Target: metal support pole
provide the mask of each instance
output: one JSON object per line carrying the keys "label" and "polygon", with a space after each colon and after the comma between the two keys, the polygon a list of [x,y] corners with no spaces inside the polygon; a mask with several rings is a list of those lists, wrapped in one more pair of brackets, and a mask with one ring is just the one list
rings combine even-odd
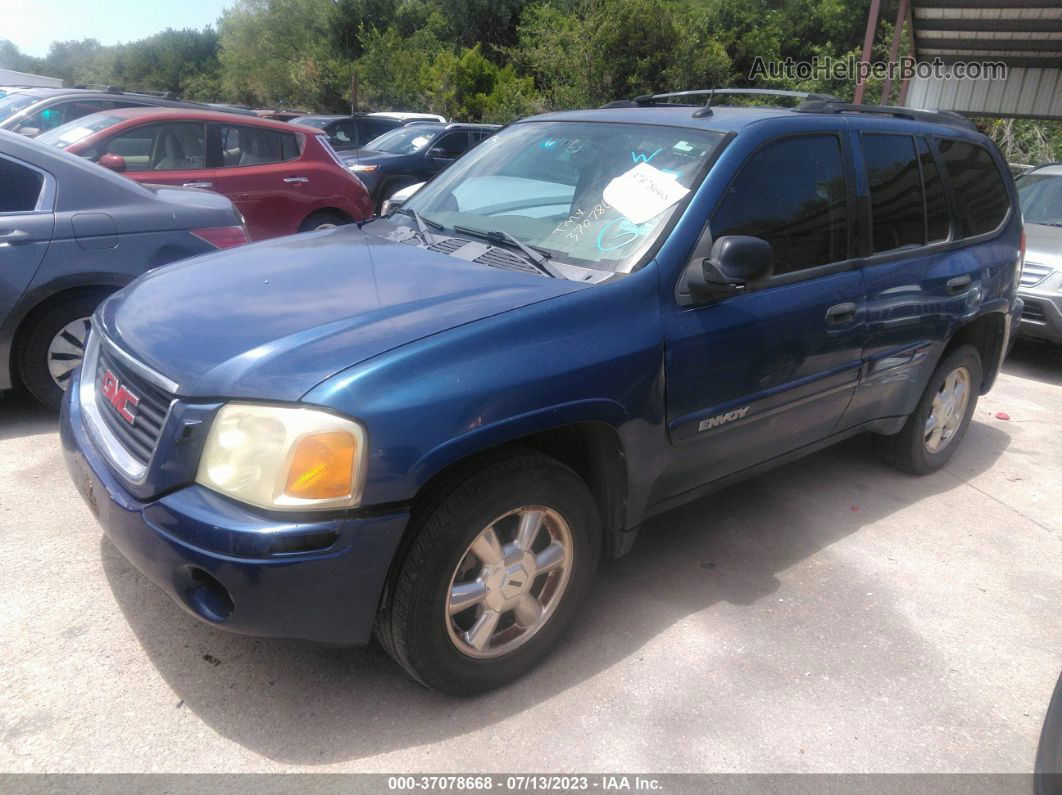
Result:
{"label": "metal support pole", "polygon": [[[909,0],[901,0],[897,14],[894,32],[890,49],[889,62],[890,69],[898,65],[898,58],[903,28],[906,20]],[[888,106],[892,91],[892,78],[891,72],[886,75],[883,85],[881,104]]]}
{"label": "metal support pole", "polygon": [[[868,19],[860,65],[869,65],[872,54],[872,48],[880,12],[880,0],[872,0]],[[858,75],[854,96],[854,104],[862,104],[865,90],[865,84],[861,75]]]}
{"label": "metal support pole", "polygon": [[[913,20],[912,7],[908,4],[906,17],[910,40],[911,47],[909,55],[913,59],[917,60],[917,50],[915,36],[915,30]],[[901,84],[900,93],[898,103],[900,106],[904,106],[908,88],[909,78],[905,77]]]}

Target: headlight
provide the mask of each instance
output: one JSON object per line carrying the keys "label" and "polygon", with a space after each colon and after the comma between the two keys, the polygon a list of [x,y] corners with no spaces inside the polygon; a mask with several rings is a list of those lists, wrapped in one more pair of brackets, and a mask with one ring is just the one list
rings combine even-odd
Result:
{"label": "headlight", "polygon": [[356,173],[361,172],[372,172],[378,169],[378,165],[354,163],[347,165],[348,170]]}
{"label": "headlight", "polygon": [[352,507],[359,503],[364,479],[364,465],[367,449],[364,429],[358,423],[318,409],[232,403],[223,407],[213,421],[202,454],[196,479],[202,485],[238,500],[268,509],[292,510]]}

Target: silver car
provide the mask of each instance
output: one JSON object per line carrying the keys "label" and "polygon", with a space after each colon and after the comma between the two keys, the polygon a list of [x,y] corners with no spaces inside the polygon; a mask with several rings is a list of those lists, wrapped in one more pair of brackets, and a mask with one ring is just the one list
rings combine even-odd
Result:
{"label": "silver car", "polygon": [[1025,263],[1018,294],[1025,301],[1018,334],[1062,344],[1062,163],[1037,167],[1021,175],[1016,181],[1025,223],[1026,245]]}

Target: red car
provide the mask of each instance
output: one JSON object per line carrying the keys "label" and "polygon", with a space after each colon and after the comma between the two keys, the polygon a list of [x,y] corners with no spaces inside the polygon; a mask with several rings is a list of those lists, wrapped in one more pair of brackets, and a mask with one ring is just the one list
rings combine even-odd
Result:
{"label": "red car", "polygon": [[373,216],[373,203],[363,184],[340,163],[322,130],[235,114],[174,108],[125,108],[101,112],[80,118],[40,135],[37,141],[63,148],[142,183],[163,184],[210,189],[227,196],[243,214],[252,241],[343,224]]}

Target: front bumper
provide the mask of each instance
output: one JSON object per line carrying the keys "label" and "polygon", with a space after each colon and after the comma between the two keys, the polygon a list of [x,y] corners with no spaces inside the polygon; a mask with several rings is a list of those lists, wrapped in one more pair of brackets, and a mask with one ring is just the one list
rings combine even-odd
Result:
{"label": "front bumper", "polygon": [[1042,290],[1035,288],[1020,289],[1018,295],[1024,302],[1018,332],[1019,336],[1039,339],[1062,344],[1062,294],[1056,290]]}
{"label": "front bumper", "polygon": [[[352,517],[346,516],[316,521],[293,521],[263,514],[196,485],[185,486],[153,500],[141,501],[127,491],[97,450],[86,429],[77,399],[77,383],[73,383],[63,404],[60,431],[67,467],[75,484],[113,544],[138,569],[191,615],[218,627],[243,634],[304,639],[346,646],[363,645],[368,641],[388,570],[409,517],[406,510]],[[316,545],[313,552],[290,552],[308,545]]]}

